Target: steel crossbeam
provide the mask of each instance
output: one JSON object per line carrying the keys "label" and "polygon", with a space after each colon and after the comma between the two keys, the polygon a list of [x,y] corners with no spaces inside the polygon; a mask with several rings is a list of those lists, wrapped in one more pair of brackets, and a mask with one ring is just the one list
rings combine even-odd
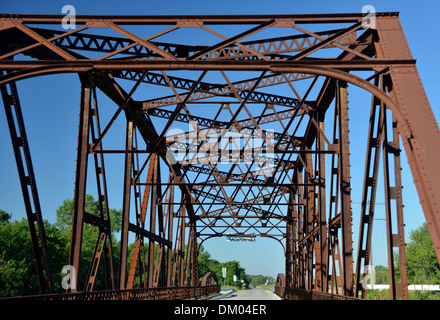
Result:
{"label": "steel crossbeam", "polygon": [[[372,225],[378,182],[383,180],[387,217],[387,240],[392,299],[399,297],[407,299],[400,148],[402,141],[437,255],[440,260],[440,187],[435,182],[440,180],[436,160],[439,156],[440,133],[423,88],[396,12],[383,12],[375,15],[376,28],[364,28],[365,14],[336,14],[213,16],[77,16],[75,30],[61,30],[62,15],[0,15],[0,84],[28,216],[42,298],[53,299],[180,299],[203,296],[218,292],[215,276],[207,275],[199,287],[198,245],[209,239],[230,234],[241,236],[253,235],[275,239],[284,247],[286,272],[277,279],[276,293],[287,299],[347,299],[366,298],[361,283],[371,256]],[[60,295],[53,293],[52,274],[39,201],[15,83],[20,80],[57,73],[78,73],[81,83],[81,96],[70,254],[66,259],[75,271],[88,267],[87,279],[76,279],[75,287]],[[351,180],[351,154],[359,150],[350,143],[348,91],[351,86],[357,86],[372,95],[371,113],[367,143],[358,250],[354,253],[352,190],[360,182]],[[121,235],[117,273],[112,244],[107,175],[117,169],[103,165],[108,154],[120,155],[125,160],[123,168]],[[84,222],[100,229],[90,266],[82,266],[82,231]],[[99,217],[86,212],[84,207],[87,185],[96,184],[99,201]],[[125,122],[125,147],[115,147],[107,136],[121,119]],[[102,93],[116,105],[107,122],[102,121],[103,108],[97,108]],[[93,290],[101,264],[105,267],[106,293]],[[398,247],[401,282],[397,283],[392,250]],[[94,162],[95,182],[87,174],[89,159]],[[179,32],[201,31],[202,36],[184,38]],[[235,35],[226,36],[222,26],[236,27]],[[128,252],[131,231],[135,236],[131,257]],[[392,122],[392,139],[385,134]],[[383,179],[379,177],[379,166],[383,167]]]}

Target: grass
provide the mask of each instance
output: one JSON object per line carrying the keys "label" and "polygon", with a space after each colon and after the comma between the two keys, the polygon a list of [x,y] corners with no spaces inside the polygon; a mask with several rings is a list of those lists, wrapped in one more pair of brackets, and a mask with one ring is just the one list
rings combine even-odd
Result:
{"label": "grass", "polygon": [[274,285],[272,284],[269,284],[265,285],[261,285],[257,286],[260,287],[264,290],[270,291],[273,287],[274,289]]}
{"label": "grass", "polygon": [[[426,291],[419,291],[415,290],[417,291],[409,291],[409,300],[440,300],[440,292]],[[389,289],[387,290],[368,290],[367,293],[367,300],[389,300],[390,295],[390,291]]]}

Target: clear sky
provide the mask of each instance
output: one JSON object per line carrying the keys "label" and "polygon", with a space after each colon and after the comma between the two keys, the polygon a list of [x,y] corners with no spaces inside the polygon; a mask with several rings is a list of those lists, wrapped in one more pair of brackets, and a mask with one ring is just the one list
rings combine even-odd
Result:
{"label": "clear sky", "polygon": [[[270,1],[250,0],[194,1],[184,0],[152,1],[148,0],[138,1],[40,1],[0,0],[0,13],[61,14],[62,6],[69,4],[75,6],[77,14],[118,14],[122,15],[139,14],[149,15],[258,14],[346,13],[361,12],[363,5],[373,5],[377,11],[399,11],[402,24],[410,47],[436,118],[440,119],[440,103],[439,84],[434,78],[440,71],[438,56],[440,44],[434,37],[440,4],[436,1],[309,1],[274,0]],[[68,74],[42,77],[20,81],[18,88],[31,150],[44,219],[55,222],[55,211],[62,201],[73,196],[77,135],[78,110],[80,89],[77,76]],[[270,239],[259,239],[254,243],[237,243],[227,242],[223,239],[213,239],[204,243],[205,248],[212,254],[213,258],[223,261],[234,259],[240,261],[249,274],[275,275],[284,271],[283,249],[280,244]],[[0,109],[0,208],[13,213],[13,219],[21,219],[25,214],[20,187],[7,125],[3,108]],[[424,219],[411,176],[406,165],[406,159],[403,159],[404,175],[404,191],[406,232],[421,225]],[[373,241],[375,253],[375,264],[386,264],[386,254],[384,222],[378,220],[375,226],[376,236]],[[363,101],[352,93],[350,97],[350,104],[364,108],[362,112],[369,114],[370,98]],[[355,216],[359,210],[360,195],[358,186],[353,193],[353,210]],[[353,230],[355,239],[359,230],[358,221],[354,215]],[[112,207],[121,208],[121,197],[109,205]],[[120,159],[108,160],[114,165],[123,164]],[[108,177],[109,183],[119,181],[120,177]],[[363,166],[359,172],[352,172],[354,177],[363,175]],[[359,142],[360,149],[365,149],[365,139]],[[356,140],[352,141],[352,149],[356,144]],[[380,205],[376,216],[380,217]],[[357,242],[353,247],[357,251]]]}

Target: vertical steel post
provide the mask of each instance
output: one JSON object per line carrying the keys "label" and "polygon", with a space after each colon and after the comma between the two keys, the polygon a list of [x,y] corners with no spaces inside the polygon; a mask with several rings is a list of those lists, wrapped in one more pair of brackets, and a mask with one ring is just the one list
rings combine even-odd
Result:
{"label": "vertical steel post", "polygon": [[313,169],[312,154],[307,152],[306,157],[306,176],[305,180],[309,185],[306,187],[307,191],[307,198],[306,206],[307,210],[306,217],[306,234],[309,235],[308,239],[306,241],[306,255],[307,273],[306,289],[312,290],[313,288],[313,260],[314,242],[314,238],[311,234],[313,230],[314,221],[316,214],[315,188],[314,183],[314,171]]}
{"label": "vertical steel post", "polygon": [[185,282],[184,262],[185,254],[185,233],[186,229],[185,222],[185,215],[187,211],[186,208],[185,197],[186,197],[182,190],[181,195],[182,210],[181,215],[182,213],[182,218],[178,218],[180,219],[180,237],[179,241],[180,247],[179,245],[178,262],[178,274],[179,278],[178,283],[179,286],[184,286]]}
{"label": "vertical steel post", "polygon": [[286,222],[286,233],[285,240],[286,238],[285,253],[285,271],[286,287],[292,286],[294,274],[293,274],[292,270],[294,262],[294,246],[293,242],[294,232],[293,226],[294,222],[293,223],[294,216],[293,218],[294,204],[295,196],[293,190],[289,190],[289,205],[287,209]]}
{"label": "vertical steel post", "polygon": [[133,160],[133,155],[131,151],[133,150],[133,138],[134,124],[132,120],[127,117],[126,134],[126,150],[128,151],[125,155],[124,177],[123,196],[123,206],[121,228],[120,260],[119,267],[119,289],[121,290],[125,289],[126,283],[127,255],[128,241],[129,216],[130,210],[131,181],[132,166]]}
{"label": "vertical steel post", "polygon": [[[173,240],[173,232],[174,212],[174,204],[173,206],[174,198],[174,185],[170,185],[168,203],[168,239],[171,243]],[[171,246],[167,248],[167,275],[166,280],[167,278],[166,286],[171,288],[172,284],[172,268],[173,270],[172,257],[173,250],[172,246]],[[169,177],[169,181],[171,184],[174,180],[173,176],[170,172]]]}
{"label": "vertical steel post", "polygon": [[381,110],[383,122],[383,135],[382,150],[383,160],[384,182],[385,210],[387,242],[388,266],[389,273],[390,293],[390,299],[395,300],[396,296],[395,269],[394,270],[393,243],[392,223],[391,200],[391,190],[389,172],[388,146],[387,131],[386,125],[387,121],[386,108],[383,104]]}
{"label": "vertical steel post", "polygon": [[[157,200],[157,190],[159,187],[157,184],[159,172],[158,171],[158,156],[150,161],[154,161],[153,182],[151,193],[150,218],[149,231],[154,234],[156,229]],[[149,239],[148,256],[148,264],[147,283],[147,287],[150,288],[154,287],[154,281],[155,259],[155,241],[151,238]]]}
{"label": "vertical steel post", "polygon": [[395,181],[394,194],[394,198],[396,202],[396,211],[397,233],[394,237],[394,245],[399,248],[400,283],[397,285],[400,287],[399,292],[401,297],[405,300],[409,299],[408,292],[408,281],[407,270],[406,249],[404,228],[403,207],[403,203],[401,171],[400,152],[401,152],[399,139],[400,135],[397,120],[394,116],[393,123],[393,140],[392,145],[394,157],[394,175]]}
{"label": "vertical steel post", "polygon": [[[140,208],[140,212],[137,217],[136,225],[142,229],[146,228],[145,227],[145,220],[148,207],[150,196],[151,185],[153,182],[154,171],[155,171],[156,154],[151,154],[147,175],[146,182]],[[134,279],[139,257],[144,255],[144,236],[137,233],[132,256],[127,283],[127,289],[133,288]],[[146,276],[144,258],[141,259],[139,274],[140,278],[140,284],[146,286]],[[145,280],[145,284],[143,283],[143,279]]]}
{"label": "vertical steel post", "polygon": [[73,272],[77,273],[74,278],[76,282],[67,289],[68,292],[76,292],[78,287],[78,280],[82,241],[83,221],[85,206],[87,171],[88,162],[90,114],[91,92],[91,85],[88,75],[81,75],[81,98],[79,120],[79,128],[78,139],[77,158],[75,184],[73,203],[72,225],[69,264],[74,267]]}
{"label": "vertical steel post", "polygon": [[[320,291],[328,292],[328,263],[329,259],[328,250],[327,218],[326,205],[326,190],[325,167],[325,154],[321,152],[318,156],[319,183],[318,190],[318,201],[319,211],[318,216],[319,232],[320,276],[319,282],[321,283]],[[324,132],[324,115],[318,114],[318,124],[321,130],[318,134],[318,147],[319,151],[325,150],[325,140],[323,136]]]}
{"label": "vertical steel post", "polygon": [[[156,170],[155,181],[156,192],[155,196],[154,203],[156,207],[157,216],[155,218],[157,222],[159,235],[161,238],[165,238],[164,213],[163,215],[163,197],[161,185],[161,177],[160,162],[158,157],[156,157],[156,165],[155,172]],[[154,266],[153,281],[153,287],[159,287],[159,281],[162,280],[162,283],[166,282],[166,274],[164,270],[165,267],[164,244],[159,241],[158,246],[156,253],[156,258]]]}
{"label": "vertical steel post", "polygon": [[298,236],[297,234],[298,244],[298,279],[297,288],[305,288],[305,264],[303,238],[304,240],[304,234],[306,210],[306,187],[302,186],[303,182],[303,175],[302,170],[296,171],[297,176],[297,180],[299,184],[298,189],[298,201],[299,205],[298,210],[298,225],[297,230]]}
{"label": "vertical steel post", "polygon": [[191,271],[190,269],[191,275],[191,286],[198,286],[199,284],[198,256],[197,243],[197,233],[195,220],[190,220],[190,232],[191,242],[190,240],[191,245],[189,249],[190,251],[191,249]]}
{"label": "vertical steel post", "polygon": [[350,169],[349,136],[347,87],[347,83],[342,81],[338,81],[337,88],[337,96],[339,107],[339,124],[338,128],[339,132],[339,149],[340,187],[341,213],[342,243],[343,269],[342,279],[343,281],[343,294],[347,296],[353,296],[353,263],[352,248],[353,244],[352,237],[352,219],[351,200]]}
{"label": "vertical steel post", "polygon": [[[330,257],[331,259],[331,275],[329,274],[331,285],[331,293],[339,294],[339,289],[338,287],[341,282],[338,278],[338,274],[341,275],[343,270],[340,256],[339,237],[339,233],[341,226],[341,216],[339,212],[339,184],[340,180],[339,171],[340,171],[338,158],[339,154],[333,154],[331,161],[330,195],[329,204],[328,242],[329,250],[329,262],[328,267],[330,270]],[[335,99],[335,106],[333,124],[333,145],[338,146],[338,136],[339,132],[338,128],[339,118],[339,108],[338,99]]]}
{"label": "vertical steel post", "polygon": [[[21,186],[31,238],[33,251],[40,288],[42,294],[52,293],[54,289],[51,266],[44,225],[32,162],[21,107],[15,82],[10,82],[0,87],[13,148]],[[0,72],[0,75],[4,73]]]}
{"label": "vertical steel post", "polygon": [[[386,223],[388,255],[389,280],[390,284],[390,299],[394,300],[398,297],[402,297],[404,300],[408,300],[407,274],[403,218],[402,187],[401,185],[400,162],[399,137],[397,130],[397,122],[393,121],[393,141],[388,141],[386,106],[381,107],[383,122],[383,139],[382,148],[383,154],[385,201]],[[395,266],[394,261],[394,247],[399,247],[399,265],[401,269],[401,282],[397,283]],[[393,198],[396,203],[397,235],[393,233],[393,212],[391,204]],[[394,178],[395,186],[391,187],[391,173],[389,159],[390,154],[394,159]]]}
{"label": "vertical steel post", "polygon": [[[298,261],[299,258],[298,253],[298,227],[299,213],[299,209],[297,205],[294,205],[292,209],[293,209],[292,216],[291,246],[292,252],[292,256],[291,267],[292,277],[291,281],[289,285],[292,287],[296,287],[298,283],[299,264]],[[294,201],[297,197],[297,192],[295,189],[294,196]]]}
{"label": "vertical steel post", "polygon": [[[399,123],[402,142],[407,156],[408,162],[420,200],[437,257],[440,262],[440,201],[437,201],[440,197],[440,170],[438,170],[438,160],[440,156],[440,130],[427,97],[416,66],[413,65],[407,68],[390,68],[390,75],[392,86],[389,86],[389,95],[395,99],[404,118],[406,123]],[[381,17],[376,19],[376,28],[379,41],[375,42],[375,48],[379,59],[413,59],[413,58],[399,19],[396,15],[395,17]],[[404,130],[406,126],[412,131]]]}
{"label": "vertical steel post", "polygon": [[[104,156],[101,152],[100,154],[94,153],[94,159],[98,199],[98,204],[101,221],[106,222],[99,226],[99,234],[87,277],[85,291],[92,291],[102,256],[104,256],[104,263],[106,278],[107,290],[114,290],[114,283],[113,260],[111,234],[110,211],[108,203],[108,198],[104,160]],[[91,107],[89,112],[91,139],[93,144],[96,145],[97,150],[102,150],[102,140],[97,140],[101,134],[99,119],[99,114],[96,91],[96,86],[92,85],[93,108]]]}
{"label": "vertical steel post", "polygon": [[[380,156],[380,144],[382,139],[383,125],[382,112],[380,112],[381,105],[379,100],[373,96],[372,98],[371,107],[366,156],[361,208],[360,228],[358,238],[358,245],[356,269],[356,278],[355,282],[356,286],[356,297],[361,293],[364,300],[366,297],[366,290],[360,282],[361,270],[363,266],[363,278],[367,276],[369,271],[367,267],[370,263],[371,251],[371,242],[373,226],[378,175]],[[379,78],[376,78],[375,85],[379,85]],[[376,136],[374,131],[377,125]],[[379,105],[379,113],[377,110]]]}

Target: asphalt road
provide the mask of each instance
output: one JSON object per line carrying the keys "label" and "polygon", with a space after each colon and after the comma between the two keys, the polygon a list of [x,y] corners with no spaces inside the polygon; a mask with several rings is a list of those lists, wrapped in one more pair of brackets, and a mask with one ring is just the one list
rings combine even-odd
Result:
{"label": "asphalt road", "polygon": [[237,291],[229,294],[223,295],[218,295],[212,298],[212,300],[282,300],[279,297],[270,291],[262,290],[263,289],[254,288],[256,289],[243,290]]}

